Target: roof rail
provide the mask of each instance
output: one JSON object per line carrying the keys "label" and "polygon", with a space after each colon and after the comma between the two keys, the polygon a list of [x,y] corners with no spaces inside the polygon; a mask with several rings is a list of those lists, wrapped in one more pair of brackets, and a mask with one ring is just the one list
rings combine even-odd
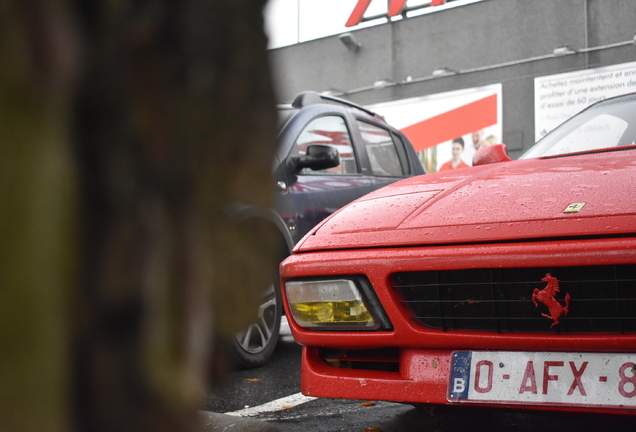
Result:
{"label": "roof rail", "polygon": [[301,108],[308,105],[321,103],[325,100],[327,100],[358,109],[372,116],[383,119],[380,115],[366,108],[347,100],[323,94],[313,91],[306,91],[297,95],[292,103],[293,108]]}

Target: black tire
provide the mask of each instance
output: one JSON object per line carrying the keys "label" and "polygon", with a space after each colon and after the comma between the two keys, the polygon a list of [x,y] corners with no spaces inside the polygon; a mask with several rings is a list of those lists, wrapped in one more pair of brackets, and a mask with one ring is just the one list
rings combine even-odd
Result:
{"label": "black tire", "polygon": [[252,368],[262,366],[267,362],[275,350],[279,337],[282,312],[282,299],[277,278],[262,294],[262,300],[259,306],[256,321],[245,329],[236,333],[234,339],[234,354],[239,364],[244,368]]}

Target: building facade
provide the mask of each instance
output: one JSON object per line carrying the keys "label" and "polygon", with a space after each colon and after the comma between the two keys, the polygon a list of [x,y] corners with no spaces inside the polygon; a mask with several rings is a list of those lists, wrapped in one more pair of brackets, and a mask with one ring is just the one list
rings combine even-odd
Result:
{"label": "building facade", "polygon": [[[290,102],[297,93],[307,90],[326,92],[368,106],[495,85],[500,85],[498,111],[501,135],[500,141],[506,143],[511,157],[518,157],[533,144],[538,137],[535,122],[542,105],[538,101],[538,83],[544,78],[559,74],[583,74],[608,67],[625,65],[625,70],[631,73],[631,62],[636,62],[636,0],[485,0],[418,16],[391,21],[384,24],[352,31],[351,38],[360,45],[359,49],[349,49],[337,35],[269,50],[279,101]],[[620,88],[622,93],[636,92],[636,76],[616,84],[601,85],[600,78],[587,79],[597,85],[582,90],[589,100],[603,97],[608,89]],[[566,85],[551,96],[565,95],[571,88]],[[567,104],[568,100],[563,99],[558,103]]]}

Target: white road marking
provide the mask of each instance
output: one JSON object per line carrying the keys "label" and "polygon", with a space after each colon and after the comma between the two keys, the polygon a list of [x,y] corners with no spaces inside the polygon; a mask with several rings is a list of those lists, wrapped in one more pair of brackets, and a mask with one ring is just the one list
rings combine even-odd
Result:
{"label": "white road marking", "polygon": [[290,328],[288,321],[285,315],[284,314],[281,318],[280,331],[279,336],[280,334],[280,340],[283,342],[294,342],[294,339],[292,334]]}
{"label": "white road marking", "polygon": [[285,336],[291,335],[291,332],[289,324],[286,316],[284,314],[281,318],[280,331],[280,335]]}
{"label": "white road marking", "polygon": [[275,412],[294,407],[314,400],[317,398],[305,396],[301,393],[291,395],[254,407],[247,408],[240,410],[231,412],[227,412],[224,414],[228,415],[244,417],[256,416],[262,413]]}

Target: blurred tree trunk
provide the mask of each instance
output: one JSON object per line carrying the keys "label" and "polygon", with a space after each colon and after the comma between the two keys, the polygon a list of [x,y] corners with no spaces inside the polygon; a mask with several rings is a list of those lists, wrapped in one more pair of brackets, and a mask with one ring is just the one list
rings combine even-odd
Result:
{"label": "blurred tree trunk", "polygon": [[[198,429],[197,411],[203,394],[213,338],[228,338],[250,318],[243,316],[246,304],[259,296],[243,288],[267,286],[269,239],[238,234],[223,218],[222,208],[235,200],[268,207],[271,199],[270,163],[275,149],[275,112],[262,19],[265,0],[56,0],[5,0],[0,7],[0,54],[3,66],[0,72],[0,127],[3,132],[0,207],[2,289],[0,296],[0,428],[7,431],[186,431]],[[224,363],[217,355],[214,364]]]}

